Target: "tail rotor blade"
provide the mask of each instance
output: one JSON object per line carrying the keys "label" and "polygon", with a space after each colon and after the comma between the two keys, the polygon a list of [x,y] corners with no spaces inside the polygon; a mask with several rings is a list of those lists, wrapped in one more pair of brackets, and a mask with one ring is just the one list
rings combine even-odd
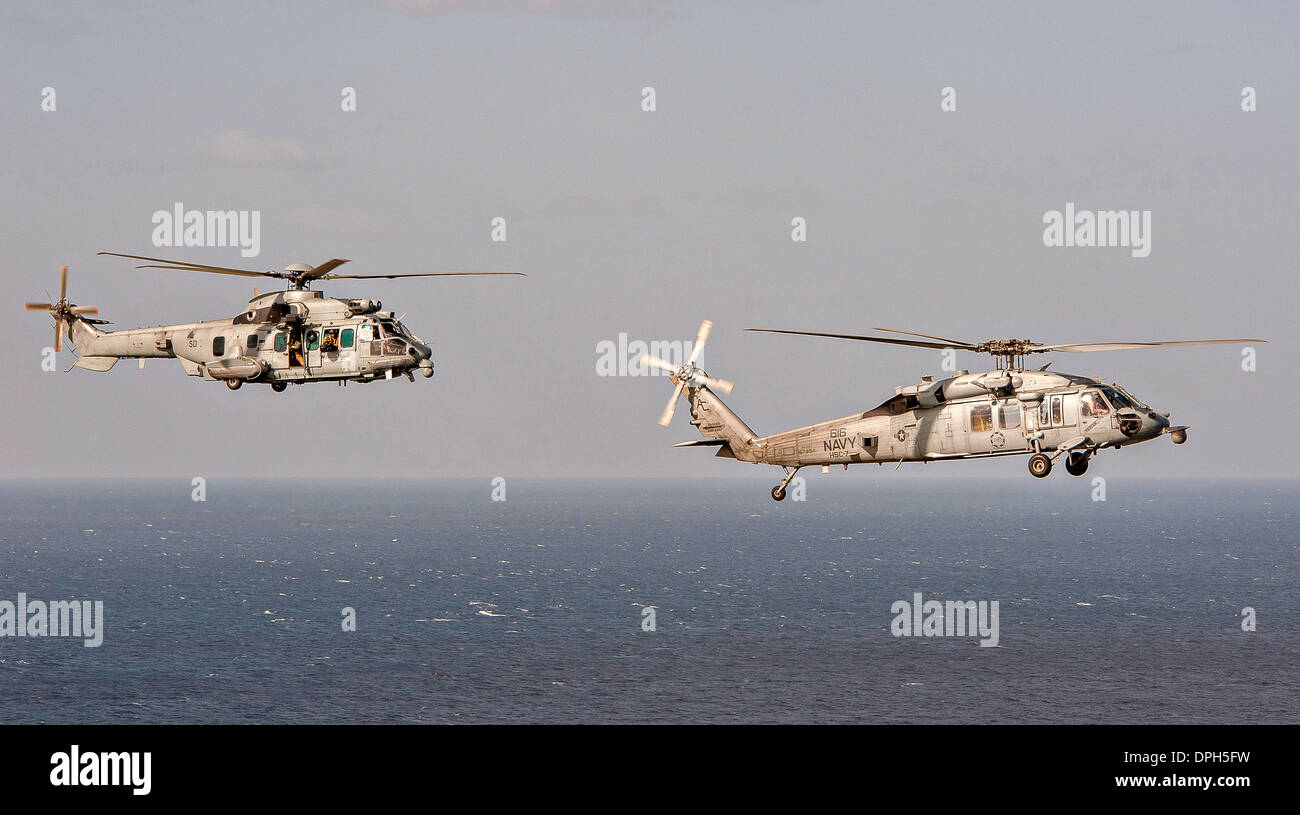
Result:
{"label": "tail rotor blade", "polygon": [[61,351],[61,341],[63,333],[64,324],[65,324],[63,320],[59,320],[55,325],[55,343],[54,347],[56,352]]}
{"label": "tail rotor blade", "polygon": [[734,383],[728,380],[715,378],[697,374],[695,379],[715,390],[726,394],[730,394],[734,388]]}
{"label": "tail rotor blade", "polygon": [[674,414],[677,402],[684,388],[684,383],[679,382],[676,387],[674,392],[660,418],[658,423],[662,426],[666,427],[670,424]]}
{"label": "tail rotor blade", "polygon": [[60,294],[60,301],[66,299],[67,283],[67,277],[68,267],[65,265],[60,268],[61,275]]}
{"label": "tail rotor blade", "polygon": [[689,365],[695,363],[699,358],[706,343],[712,327],[711,321],[706,319],[702,321],[690,356],[686,363]]}
{"label": "tail rotor blade", "polygon": [[648,366],[671,372],[676,372],[679,367],[668,362],[660,358],[652,356],[648,354],[645,354],[640,357],[640,363],[644,366]]}
{"label": "tail rotor blade", "polygon": [[98,308],[93,306],[77,306],[70,309],[70,313],[78,315],[89,314],[98,314]]}
{"label": "tail rotor blade", "polygon": [[41,302],[27,302],[24,307],[28,310],[50,310],[53,304]]}

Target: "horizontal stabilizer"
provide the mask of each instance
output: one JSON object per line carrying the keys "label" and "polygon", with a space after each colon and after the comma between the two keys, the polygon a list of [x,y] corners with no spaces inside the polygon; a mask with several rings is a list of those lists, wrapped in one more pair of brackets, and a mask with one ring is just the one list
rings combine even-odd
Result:
{"label": "horizontal stabilizer", "polygon": [[723,445],[728,442],[724,439],[701,439],[676,443],[672,447],[719,446]]}
{"label": "horizontal stabilizer", "polygon": [[99,372],[106,372],[112,368],[120,358],[115,356],[83,356],[79,358],[74,367]]}

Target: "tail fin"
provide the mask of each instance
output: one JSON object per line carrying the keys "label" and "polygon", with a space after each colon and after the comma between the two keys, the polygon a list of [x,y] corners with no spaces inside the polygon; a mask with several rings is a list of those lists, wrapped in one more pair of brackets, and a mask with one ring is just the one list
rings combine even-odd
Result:
{"label": "tail fin", "polygon": [[733,457],[743,461],[757,461],[758,435],[726,405],[717,394],[703,384],[686,388],[685,393],[688,400],[693,424],[705,438],[721,440],[723,446],[717,455]]}
{"label": "tail fin", "polygon": [[712,329],[712,322],[704,319],[700,326],[690,356],[680,365],[646,354],[641,357],[641,364],[668,372],[675,388],[659,421],[662,426],[670,425],[679,396],[686,395],[690,408],[692,422],[709,441],[689,442],[679,446],[720,446],[718,455],[748,461],[757,461],[762,450],[753,431],[726,406],[713,389],[729,394],[735,385],[728,380],[711,377],[696,365]]}

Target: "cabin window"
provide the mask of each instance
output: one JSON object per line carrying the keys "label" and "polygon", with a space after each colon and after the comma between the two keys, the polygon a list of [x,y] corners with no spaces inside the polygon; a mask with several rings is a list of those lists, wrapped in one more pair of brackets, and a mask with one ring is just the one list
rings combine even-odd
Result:
{"label": "cabin window", "polygon": [[361,325],[359,328],[359,340],[362,342],[371,342],[375,337],[373,324],[367,323]]}
{"label": "cabin window", "polygon": [[1051,397],[1051,412],[1052,422],[1054,426],[1059,426],[1063,424],[1063,418],[1062,407],[1063,397],[1059,395],[1055,395]]}
{"label": "cabin window", "polygon": [[352,348],[354,345],[355,333],[353,328],[346,328],[341,331],[341,337],[340,344],[342,348]]}
{"label": "cabin window", "polygon": [[991,405],[985,404],[971,406],[970,412],[970,429],[974,432],[985,432],[993,429],[992,409]]}
{"label": "cabin window", "polygon": [[284,332],[275,333],[274,340],[274,350],[277,352],[285,352],[287,349],[287,336]]}
{"label": "cabin window", "polygon": [[326,329],[324,333],[322,341],[322,350],[326,352],[337,352],[339,349],[339,334],[338,329]]}
{"label": "cabin window", "polygon": [[319,331],[312,329],[306,333],[307,350],[318,350],[320,345],[320,335]]}
{"label": "cabin window", "polygon": [[214,357],[220,357],[224,355],[225,351],[225,339],[223,336],[213,337],[212,344],[212,353]]}
{"label": "cabin window", "polygon": [[1050,427],[1049,414],[1049,400],[1044,398],[1039,407],[1038,424],[1040,428],[1045,428]]}
{"label": "cabin window", "polygon": [[1021,412],[1019,402],[1014,402],[1001,405],[998,410],[1000,424],[1003,429],[1015,429],[1020,427],[1021,419]]}
{"label": "cabin window", "polygon": [[258,348],[259,342],[259,335],[253,334],[248,335],[246,342],[246,346],[250,351]]}

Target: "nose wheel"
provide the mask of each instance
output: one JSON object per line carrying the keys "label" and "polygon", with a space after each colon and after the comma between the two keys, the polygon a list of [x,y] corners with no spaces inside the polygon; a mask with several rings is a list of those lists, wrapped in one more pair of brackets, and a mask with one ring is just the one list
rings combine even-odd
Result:
{"label": "nose wheel", "polygon": [[1052,467],[1052,461],[1048,456],[1042,453],[1036,453],[1029,458],[1028,466],[1030,474],[1037,478],[1043,478],[1050,474]]}

